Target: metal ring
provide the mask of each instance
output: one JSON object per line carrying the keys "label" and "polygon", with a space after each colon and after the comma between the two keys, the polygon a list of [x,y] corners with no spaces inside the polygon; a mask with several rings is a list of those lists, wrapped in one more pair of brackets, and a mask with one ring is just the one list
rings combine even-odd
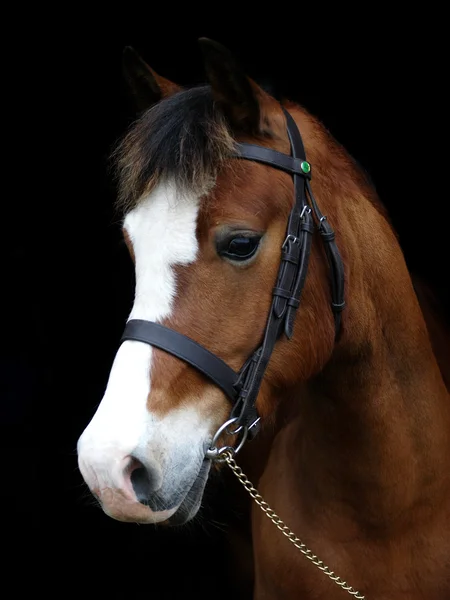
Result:
{"label": "metal ring", "polygon": [[225,432],[229,435],[235,435],[239,433],[244,427],[242,424],[235,429],[233,430],[229,430],[228,427],[225,429]]}
{"label": "metal ring", "polygon": [[[219,457],[228,452],[231,452],[233,456],[239,452],[243,446],[247,438],[248,432],[248,428],[243,425],[239,426],[234,430],[230,431],[228,430],[229,426],[238,421],[238,417],[235,417],[223,423],[218,429],[213,437],[210,447],[205,453],[206,457],[217,462],[224,462],[225,459]],[[227,445],[217,448],[216,445],[218,439],[224,431],[229,435],[234,435],[242,431],[242,436],[236,448]]]}

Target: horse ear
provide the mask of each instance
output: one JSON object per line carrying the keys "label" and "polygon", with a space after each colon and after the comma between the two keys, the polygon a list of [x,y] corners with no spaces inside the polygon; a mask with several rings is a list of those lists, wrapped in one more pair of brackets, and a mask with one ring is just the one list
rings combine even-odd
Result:
{"label": "horse ear", "polygon": [[159,75],[150,67],[132,47],[125,47],[123,52],[122,63],[122,68],[124,77],[130,91],[136,107],[139,112],[147,110],[151,106],[163,98],[170,96],[181,90],[181,87],[167,79]]}
{"label": "horse ear", "polygon": [[213,96],[234,130],[251,133],[259,133],[261,119],[259,98],[261,94],[265,94],[244,72],[230,51],[220,44],[207,38],[200,38],[199,42],[203,55],[206,74],[212,89]]}

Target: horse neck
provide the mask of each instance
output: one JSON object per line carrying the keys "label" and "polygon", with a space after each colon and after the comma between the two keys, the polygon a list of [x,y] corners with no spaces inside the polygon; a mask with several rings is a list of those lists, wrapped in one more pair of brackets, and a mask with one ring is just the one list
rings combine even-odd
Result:
{"label": "horse neck", "polygon": [[426,327],[403,256],[394,233],[379,209],[359,191],[360,199],[340,201],[336,192],[338,207],[324,206],[324,213],[333,215],[338,242],[346,263],[347,306],[343,315],[343,331],[329,361],[319,374],[301,388],[296,401],[289,400],[291,424],[285,431],[281,446],[294,458],[291,464],[297,476],[293,478],[304,503],[309,490],[311,509],[319,502],[349,503],[371,521],[389,520],[427,497],[435,498],[437,486],[448,485],[450,469],[450,400],[430,344]]}

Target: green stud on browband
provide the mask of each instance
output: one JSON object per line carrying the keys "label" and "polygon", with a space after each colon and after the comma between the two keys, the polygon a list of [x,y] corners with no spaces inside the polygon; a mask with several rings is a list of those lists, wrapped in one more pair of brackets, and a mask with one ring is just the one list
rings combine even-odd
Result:
{"label": "green stud on browband", "polygon": [[311,165],[306,161],[302,161],[301,165],[300,165],[303,172],[305,173],[309,173],[311,170]]}

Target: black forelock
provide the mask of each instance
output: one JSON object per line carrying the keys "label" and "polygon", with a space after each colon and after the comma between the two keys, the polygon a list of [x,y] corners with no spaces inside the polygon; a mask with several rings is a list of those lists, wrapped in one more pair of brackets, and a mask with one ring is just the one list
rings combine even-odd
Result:
{"label": "black forelock", "polygon": [[125,212],[135,207],[144,194],[150,192],[161,179],[171,180],[180,188],[200,192],[213,182],[221,163],[231,154],[233,147],[233,138],[223,115],[216,106],[209,85],[181,91],[161,101],[145,112],[134,124],[115,150],[113,158],[117,171],[119,183],[118,208]]}

